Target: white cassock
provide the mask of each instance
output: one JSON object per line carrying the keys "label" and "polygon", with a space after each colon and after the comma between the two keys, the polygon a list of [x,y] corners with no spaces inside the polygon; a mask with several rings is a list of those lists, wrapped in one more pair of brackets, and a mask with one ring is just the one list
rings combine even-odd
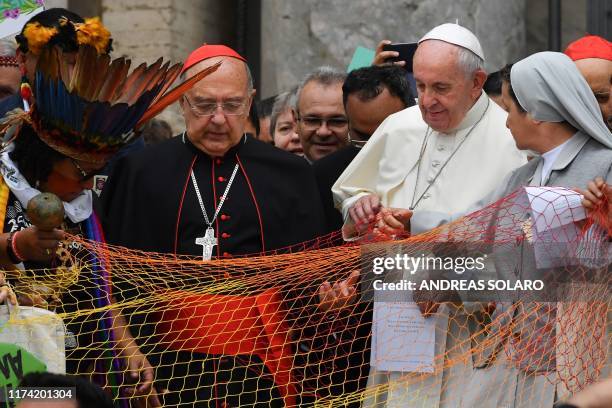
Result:
{"label": "white cassock", "polygon": [[[454,131],[447,133],[432,131],[423,120],[418,106],[411,107],[388,117],[332,187],[336,206],[342,210],[346,226],[351,223],[348,211],[358,199],[368,194],[378,194],[384,207],[407,208],[419,200],[411,220],[411,234],[416,235],[453,220],[452,214],[463,214],[475,203],[497,187],[500,181],[510,172],[526,163],[526,156],[517,149],[513,137],[505,126],[507,114],[483,92],[461,123]],[[411,407],[457,407],[462,388],[472,372],[472,361],[457,362],[451,367],[428,374],[417,374],[383,371],[371,367],[368,382],[368,395],[364,401],[364,406]],[[470,355],[470,331],[467,323],[468,315],[458,310],[442,306],[436,316],[435,345],[435,356],[441,356],[449,350],[448,358],[458,355]],[[382,387],[375,396],[369,392],[378,385],[390,384],[390,388]],[[424,149],[424,142],[427,132],[429,136]],[[349,240],[355,237],[345,236]],[[442,172],[435,178],[442,167]]]}

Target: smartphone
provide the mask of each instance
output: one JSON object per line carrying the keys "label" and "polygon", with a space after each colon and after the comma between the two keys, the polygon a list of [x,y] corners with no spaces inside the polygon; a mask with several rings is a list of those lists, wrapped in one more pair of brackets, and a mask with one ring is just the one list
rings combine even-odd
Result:
{"label": "smartphone", "polygon": [[395,51],[399,53],[398,57],[387,59],[387,62],[407,61],[404,67],[408,72],[412,73],[412,61],[416,50],[418,45],[417,43],[394,43],[383,45],[383,51]]}

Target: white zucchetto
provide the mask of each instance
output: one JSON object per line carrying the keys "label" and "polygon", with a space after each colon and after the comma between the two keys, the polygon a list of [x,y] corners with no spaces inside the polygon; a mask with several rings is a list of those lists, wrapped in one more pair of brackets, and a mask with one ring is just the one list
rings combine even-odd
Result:
{"label": "white zucchetto", "polygon": [[479,41],[475,35],[468,29],[457,24],[450,23],[446,23],[433,28],[418,41],[419,44],[427,40],[439,40],[468,49],[479,57],[484,61],[485,59],[483,51]]}

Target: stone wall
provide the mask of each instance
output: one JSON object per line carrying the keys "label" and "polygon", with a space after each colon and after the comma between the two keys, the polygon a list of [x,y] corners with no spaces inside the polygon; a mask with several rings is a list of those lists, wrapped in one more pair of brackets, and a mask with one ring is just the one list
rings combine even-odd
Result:
{"label": "stone wall", "polygon": [[[548,49],[548,0],[529,0],[526,4],[526,25],[527,29],[526,36],[526,54],[530,54]],[[561,45],[563,51],[570,42],[586,34],[587,18],[587,0],[567,0],[561,2],[562,6],[561,15]]]}
{"label": "stone wall", "polygon": [[456,21],[474,31],[479,38],[484,49],[488,70],[497,70],[507,63],[524,56],[525,44],[525,0],[303,0],[299,1],[283,0],[262,0],[262,87],[260,95],[265,98],[296,85],[306,73],[320,65],[330,65],[342,69],[346,69],[356,47],[360,45],[373,49],[381,39],[388,39],[398,42],[414,42],[437,24]]}

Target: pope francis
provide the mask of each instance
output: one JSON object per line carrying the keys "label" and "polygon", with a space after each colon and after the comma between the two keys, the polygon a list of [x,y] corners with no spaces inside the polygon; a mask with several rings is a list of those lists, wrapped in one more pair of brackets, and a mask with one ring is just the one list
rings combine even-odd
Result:
{"label": "pope francis", "polygon": [[[505,126],[507,114],[481,90],[487,76],[484,67],[484,54],[477,38],[470,30],[456,24],[443,24],[431,30],[420,41],[412,64],[418,92],[418,104],[388,117],[332,187],[336,206],[342,211],[345,223],[342,231],[346,240],[357,240],[379,213],[384,217],[386,226],[396,226],[398,231],[403,228],[402,219],[411,213],[410,232],[414,235],[452,221],[452,214],[462,213],[496,187],[506,174],[526,163],[525,155],[517,149],[511,134]],[[456,362],[441,369],[424,369],[397,362],[409,361],[415,345],[391,347],[404,340],[398,337],[389,344],[379,342],[384,334],[386,314],[380,312],[385,306],[375,300],[374,311],[371,366],[364,407],[450,407],[458,405],[462,386],[472,371],[472,361]],[[413,317],[424,332],[416,334],[430,339],[431,354],[451,359],[455,355],[469,355],[470,324],[468,315],[458,307],[445,304],[431,317],[422,317],[412,299],[406,299],[398,313]],[[382,356],[391,349],[402,349],[394,364],[385,363]]]}

